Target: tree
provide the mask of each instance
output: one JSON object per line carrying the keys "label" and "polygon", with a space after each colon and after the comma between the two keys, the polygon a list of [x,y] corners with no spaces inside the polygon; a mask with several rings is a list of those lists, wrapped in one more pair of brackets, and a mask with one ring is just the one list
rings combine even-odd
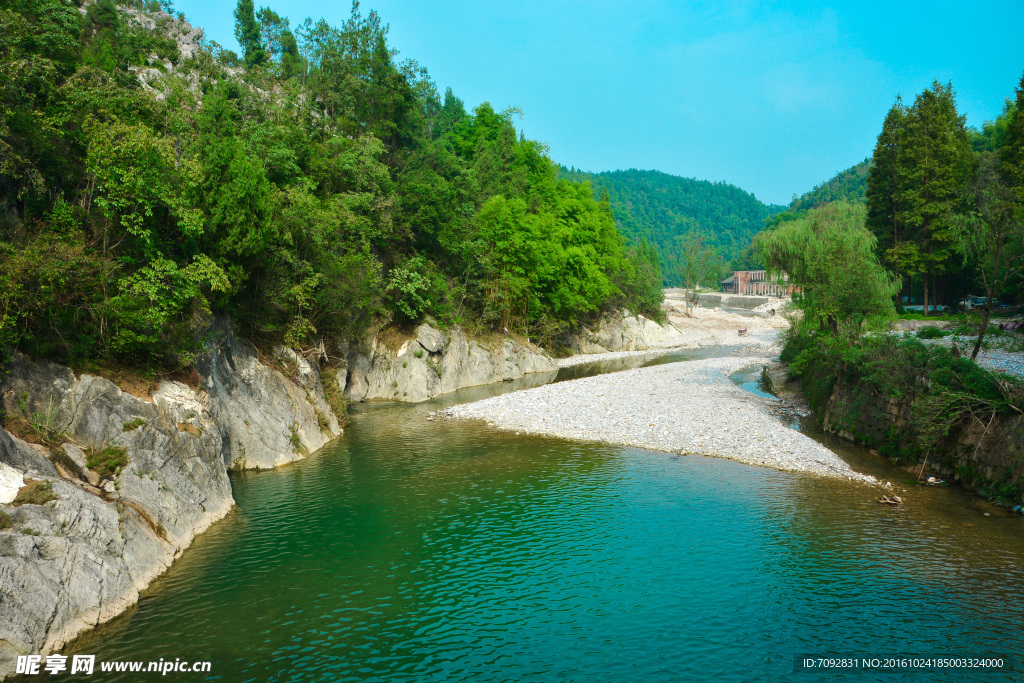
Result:
{"label": "tree", "polygon": [[973,172],[973,156],[963,117],[957,113],[952,85],[935,82],[918,96],[904,119],[903,136],[896,153],[896,178],[892,201],[895,206],[895,223],[906,231],[906,238],[891,249],[892,257],[902,263],[906,272],[920,274],[923,278],[925,315],[929,313],[929,279],[948,270],[951,264],[956,239],[951,217],[962,209],[962,188],[969,182]]}
{"label": "tree", "polygon": [[1014,189],[1006,180],[1013,175],[1005,172],[994,152],[985,152],[980,155],[979,166],[975,184],[970,188],[973,210],[958,216],[960,226],[958,249],[966,258],[977,264],[981,281],[986,293],[986,304],[983,309],[980,329],[971,355],[972,361],[976,358],[982,345],[991,313],[992,301],[1011,279],[1024,272],[1024,214],[1014,200]]}
{"label": "tree", "polygon": [[816,323],[834,333],[856,338],[866,320],[887,320],[895,315],[892,298],[898,290],[897,281],[879,262],[875,252],[876,238],[864,225],[866,213],[864,205],[835,202],[812,210],[804,217],[782,223],[774,230],[759,234],[756,243],[769,272],[775,276],[788,276],[789,283],[797,288],[792,298],[805,312],[805,321]]}
{"label": "tree", "polygon": [[239,0],[234,12],[235,22],[235,36],[242,50],[246,65],[250,67],[261,65],[267,61],[267,54],[262,47],[260,27],[256,20],[253,0]]}
{"label": "tree", "polygon": [[867,176],[866,197],[867,212],[866,225],[877,238],[880,252],[899,277],[901,271],[899,259],[901,237],[900,220],[902,216],[898,199],[898,189],[901,176],[898,164],[907,115],[906,108],[899,97],[886,116],[873,153],[872,164]]}
{"label": "tree", "polygon": [[[686,301],[686,308],[687,316],[691,315],[691,306],[696,300],[696,288],[702,284],[715,279],[721,274],[724,264],[721,257],[714,248],[708,245],[706,237],[699,231],[676,237],[677,248],[676,275],[683,288]],[[685,293],[689,289],[689,295]]]}

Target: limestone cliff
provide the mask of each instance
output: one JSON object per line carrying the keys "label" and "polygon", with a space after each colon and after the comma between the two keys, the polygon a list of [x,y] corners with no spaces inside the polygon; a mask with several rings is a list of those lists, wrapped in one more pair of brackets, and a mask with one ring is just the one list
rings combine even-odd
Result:
{"label": "limestone cliff", "polygon": [[388,399],[409,402],[419,402],[463,388],[517,379],[532,373],[558,371],[555,362],[534,345],[507,337],[486,341],[468,339],[459,327],[443,332],[425,323],[416,328],[414,337],[402,341],[393,349],[377,335],[359,347],[351,347],[346,354],[347,374],[339,384],[345,389],[345,396],[351,400]]}
{"label": "limestone cliff", "polygon": [[685,340],[684,336],[669,323],[661,325],[641,315],[632,316],[626,309],[603,316],[594,330],[585,327],[570,339],[570,349],[575,353],[587,354],[624,351],[637,351],[682,344]]}
{"label": "limestone cliff", "polygon": [[[266,468],[299,459],[341,433],[338,421],[323,398],[318,369],[289,350],[278,349],[278,361],[293,377],[260,363],[256,350],[235,337],[224,319],[210,327],[204,352],[196,364],[198,387],[167,381],[143,398],[128,394],[101,376],[76,375],[68,368],[16,354],[0,387],[6,424],[37,443],[28,443],[0,429],[0,606],[0,677],[12,672],[17,654],[40,654],[57,649],[83,630],[110,619],[138,600],[139,592],[172,563],[202,531],[227,514],[233,504],[228,468]],[[13,500],[19,486],[23,496]]]}

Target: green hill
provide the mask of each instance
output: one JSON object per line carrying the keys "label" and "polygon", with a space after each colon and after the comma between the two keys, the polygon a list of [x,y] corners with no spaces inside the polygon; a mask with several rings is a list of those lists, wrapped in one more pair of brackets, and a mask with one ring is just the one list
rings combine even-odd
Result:
{"label": "green hill", "polygon": [[645,240],[656,246],[661,259],[664,282],[668,286],[678,284],[673,265],[677,261],[678,247],[677,237],[693,232],[703,233],[724,259],[729,260],[743,251],[768,219],[784,208],[777,205],[765,205],[749,193],[731,184],[675,176],[657,171],[647,171],[634,169],[597,173],[589,173],[562,167],[559,175],[574,181],[589,181],[597,198],[607,191],[618,229],[630,243],[637,244]]}
{"label": "green hill", "polygon": [[843,201],[861,203],[865,201],[865,196],[867,177],[871,164],[871,158],[867,159],[837,174],[829,180],[818,185],[810,191],[799,197],[793,199],[786,211],[800,211],[812,208],[818,205],[836,201]]}

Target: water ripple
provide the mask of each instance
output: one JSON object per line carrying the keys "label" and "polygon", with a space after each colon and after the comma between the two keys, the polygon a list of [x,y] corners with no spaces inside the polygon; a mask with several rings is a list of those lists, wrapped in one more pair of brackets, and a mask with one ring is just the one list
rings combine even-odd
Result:
{"label": "water ripple", "polygon": [[874,490],[717,460],[497,433],[480,425],[424,421],[421,408],[389,408],[359,413],[345,436],[312,458],[283,470],[235,476],[237,511],[198,539],[194,547],[146,593],[138,608],[71,645],[69,652],[94,652],[102,659],[206,658],[213,662],[212,680],[453,681],[746,680],[787,677],[795,654],[999,654],[1022,659],[1024,647],[1015,635],[1024,622],[1022,526],[1019,519],[982,513],[947,490],[914,490],[904,511],[879,507]]}

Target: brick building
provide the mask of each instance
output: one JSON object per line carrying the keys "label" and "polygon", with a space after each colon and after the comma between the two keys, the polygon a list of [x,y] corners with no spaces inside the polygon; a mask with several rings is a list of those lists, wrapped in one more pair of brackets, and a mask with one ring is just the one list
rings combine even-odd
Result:
{"label": "brick building", "polygon": [[756,270],[754,271],[734,271],[732,275],[721,282],[721,293],[775,296],[785,296],[791,294],[794,288],[790,285],[776,282],[768,278],[765,270]]}

